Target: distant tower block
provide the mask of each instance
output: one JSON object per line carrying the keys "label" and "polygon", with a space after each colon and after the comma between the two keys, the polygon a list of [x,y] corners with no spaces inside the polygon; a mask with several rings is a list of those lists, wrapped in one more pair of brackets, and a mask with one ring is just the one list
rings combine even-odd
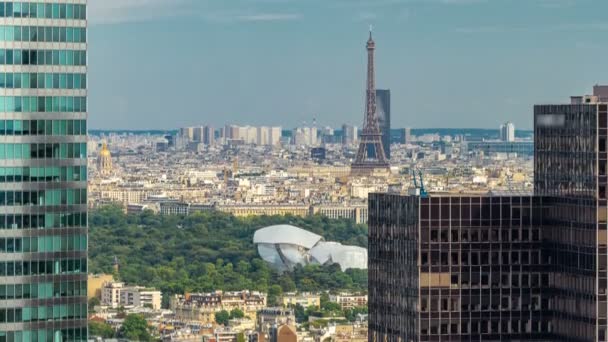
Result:
{"label": "distant tower block", "polygon": [[107,175],[111,173],[113,168],[112,167],[112,157],[107,145],[106,142],[103,142],[101,151],[99,153],[97,167],[98,165],[98,171],[103,175]]}
{"label": "distant tower block", "polygon": [[502,141],[511,142],[515,141],[515,127],[513,123],[509,122],[505,123],[500,126],[500,138]]}
{"label": "distant tower block", "polygon": [[360,138],[358,151],[355,162],[351,165],[351,171],[353,175],[370,175],[376,170],[388,170],[390,166],[385,154],[384,148],[382,142],[382,134],[379,125],[376,109],[376,95],[374,59],[375,43],[372,37],[371,28],[369,38],[367,42],[368,59],[367,76],[366,105],[366,114],[364,119],[363,130]]}

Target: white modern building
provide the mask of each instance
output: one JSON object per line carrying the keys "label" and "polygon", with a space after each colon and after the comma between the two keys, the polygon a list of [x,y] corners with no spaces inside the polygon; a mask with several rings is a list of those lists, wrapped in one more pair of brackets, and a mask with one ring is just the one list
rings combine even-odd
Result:
{"label": "white modern building", "polygon": [[157,290],[141,287],[129,287],[123,288],[120,292],[120,304],[126,307],[148,307],[156,310],[161,308],[161,292]]}
{"label": "white modern building", "polygon": [[125,286],[125,284],[121,282],[108,282],[103,285],[101,291],[101,304],[115,308],[122,306],[125,307],[149,307],[153,309],[160,309],[162,295],[161,291],[138,286]]}
{"label": "white modern building", "polygon": [[297,265],[320,264],[338,264],[344,270],[352,268],[361,269],[367,269],[367,249],[355,246],[345,246],[336,242],[326,242],[323,237],[297,227],[289,225],[276,225],[257,230],[254,234],[253,242],[257,247],[261,257],[279,271],[289,270]]}

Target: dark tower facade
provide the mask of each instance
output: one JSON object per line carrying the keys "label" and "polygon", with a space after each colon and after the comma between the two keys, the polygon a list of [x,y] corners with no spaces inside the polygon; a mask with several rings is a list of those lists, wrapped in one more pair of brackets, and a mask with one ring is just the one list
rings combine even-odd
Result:
{"label": "dark tower facade", "polygon": [[514,193],[478,195],[431,195],[427,197],[372,194],[369,198],[369,336],[371,341],[607,341],[608,297],[608,233],[607,228],[608,144],[608,104],[595,94],[591,96],[573,98],[572,103],[564,105],[539,105],[534,107],[535,151],[534,192],[529,194]]}
{"label": "dark tower facade", "polygon": [[390,150],[391,142],[391,94],[389,89],[376,89],[376,100],[377,106],[376,112],[378,120],[379,127],[382,135],[381,139],[386,159],[391,160],[391,148]]}
{"label": "dark tower facade", "polygon": [[362,133],[361,132],[359,147],[355,162],[351,166],[353,174],[369,174],[378,169],[389,169],[389,164],[386,158],[384,148],[382,144],[382,134],[380,130],[376,109],[375,63],[374,61],[375,45],[371,31],[367,43],[368,58],[367,77],[366,104],[366,111]]}

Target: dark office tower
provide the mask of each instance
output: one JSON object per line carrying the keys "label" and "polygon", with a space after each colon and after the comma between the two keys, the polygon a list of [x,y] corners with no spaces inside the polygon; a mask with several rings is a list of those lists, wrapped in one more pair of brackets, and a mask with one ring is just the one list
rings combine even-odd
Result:
{"label": "dark office tower", "polygon": [[[539,105],[534,108],[535,142],[534,194],[432,195],[427,197],[372,194],[369,199],[369,251],[370,341],[606,341],[608,248],[606,188],[607,184],[607,158],[608,104],[599,101],[600,94],[574,98],[569,105]],[[416,304],[411,306],[412,296]]]}
{"label": "dark office tower", "polygon": [[549,273],[544,268],[540,249],[541,241],[540,228],[530,220],[540,213],[533,211],[533,199],[529,196],[470,196],[433,196],[428,198],[375,194],[370,197],[369,208],[370,235],[369,239],[370,323],[370,341],[436,341],[440,339],[445,341],[554,340],[548,335],[551,328],[550,318],[541,311],[548,308],[547,296],[543,296],[542,286],[549,284]]}
{"label": "dark office tower", "polygon": [[606,267],[607,263],[606,198],[606,139],[608,111],[606,103],[599,103],[594,96],[573,97],[570,105],[535,105],[535,158],[534,187],[535,195],[543,199],[543,252],[547,257],[546,269],[550,272],[550,282],[546,292],[554,294],[549,298],[552,304],[552,320],[555,336],[563,340],[606,341],[607,281]]}
{"label": "dark office tower", "polygon": [[387,194],[370,194],[368,224],[370,228],[368,240],[369,316],[368,340],[372,342],[397,341],[409,342],[417,339],[418,324],[419,270],[417,263],[419,246],[418,239],[418,226],[419,198],[414,196],[409,197]]}
{"label": "dark office tower", "polygon": [[86,0],[23,1],[0,1],[0,276],[0,341],[87,341],[87,77],[87,33]]}
{"label": "dark office tower", "polygon": [[381,131],[382,136],[381,138],[386,158],[390,160],[391,156],[390,146],[391,144],[391,126],[390,109],[391,105],[390,94],[390,89],[376,89],[376,111],[378,119],[378,123]]}

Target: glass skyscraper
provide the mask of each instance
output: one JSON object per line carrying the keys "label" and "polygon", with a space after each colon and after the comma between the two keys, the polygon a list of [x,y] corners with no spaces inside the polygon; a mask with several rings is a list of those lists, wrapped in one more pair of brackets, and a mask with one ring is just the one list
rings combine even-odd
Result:
{"label": "glass skyscraper", "polygon": [[86,149],[87,135],[87,33],[86,0],[33,0],[29,1],[0,1],[0,342],[27,341],[87,341],[87,299],[86,295],[87,269],[87,153]]}

